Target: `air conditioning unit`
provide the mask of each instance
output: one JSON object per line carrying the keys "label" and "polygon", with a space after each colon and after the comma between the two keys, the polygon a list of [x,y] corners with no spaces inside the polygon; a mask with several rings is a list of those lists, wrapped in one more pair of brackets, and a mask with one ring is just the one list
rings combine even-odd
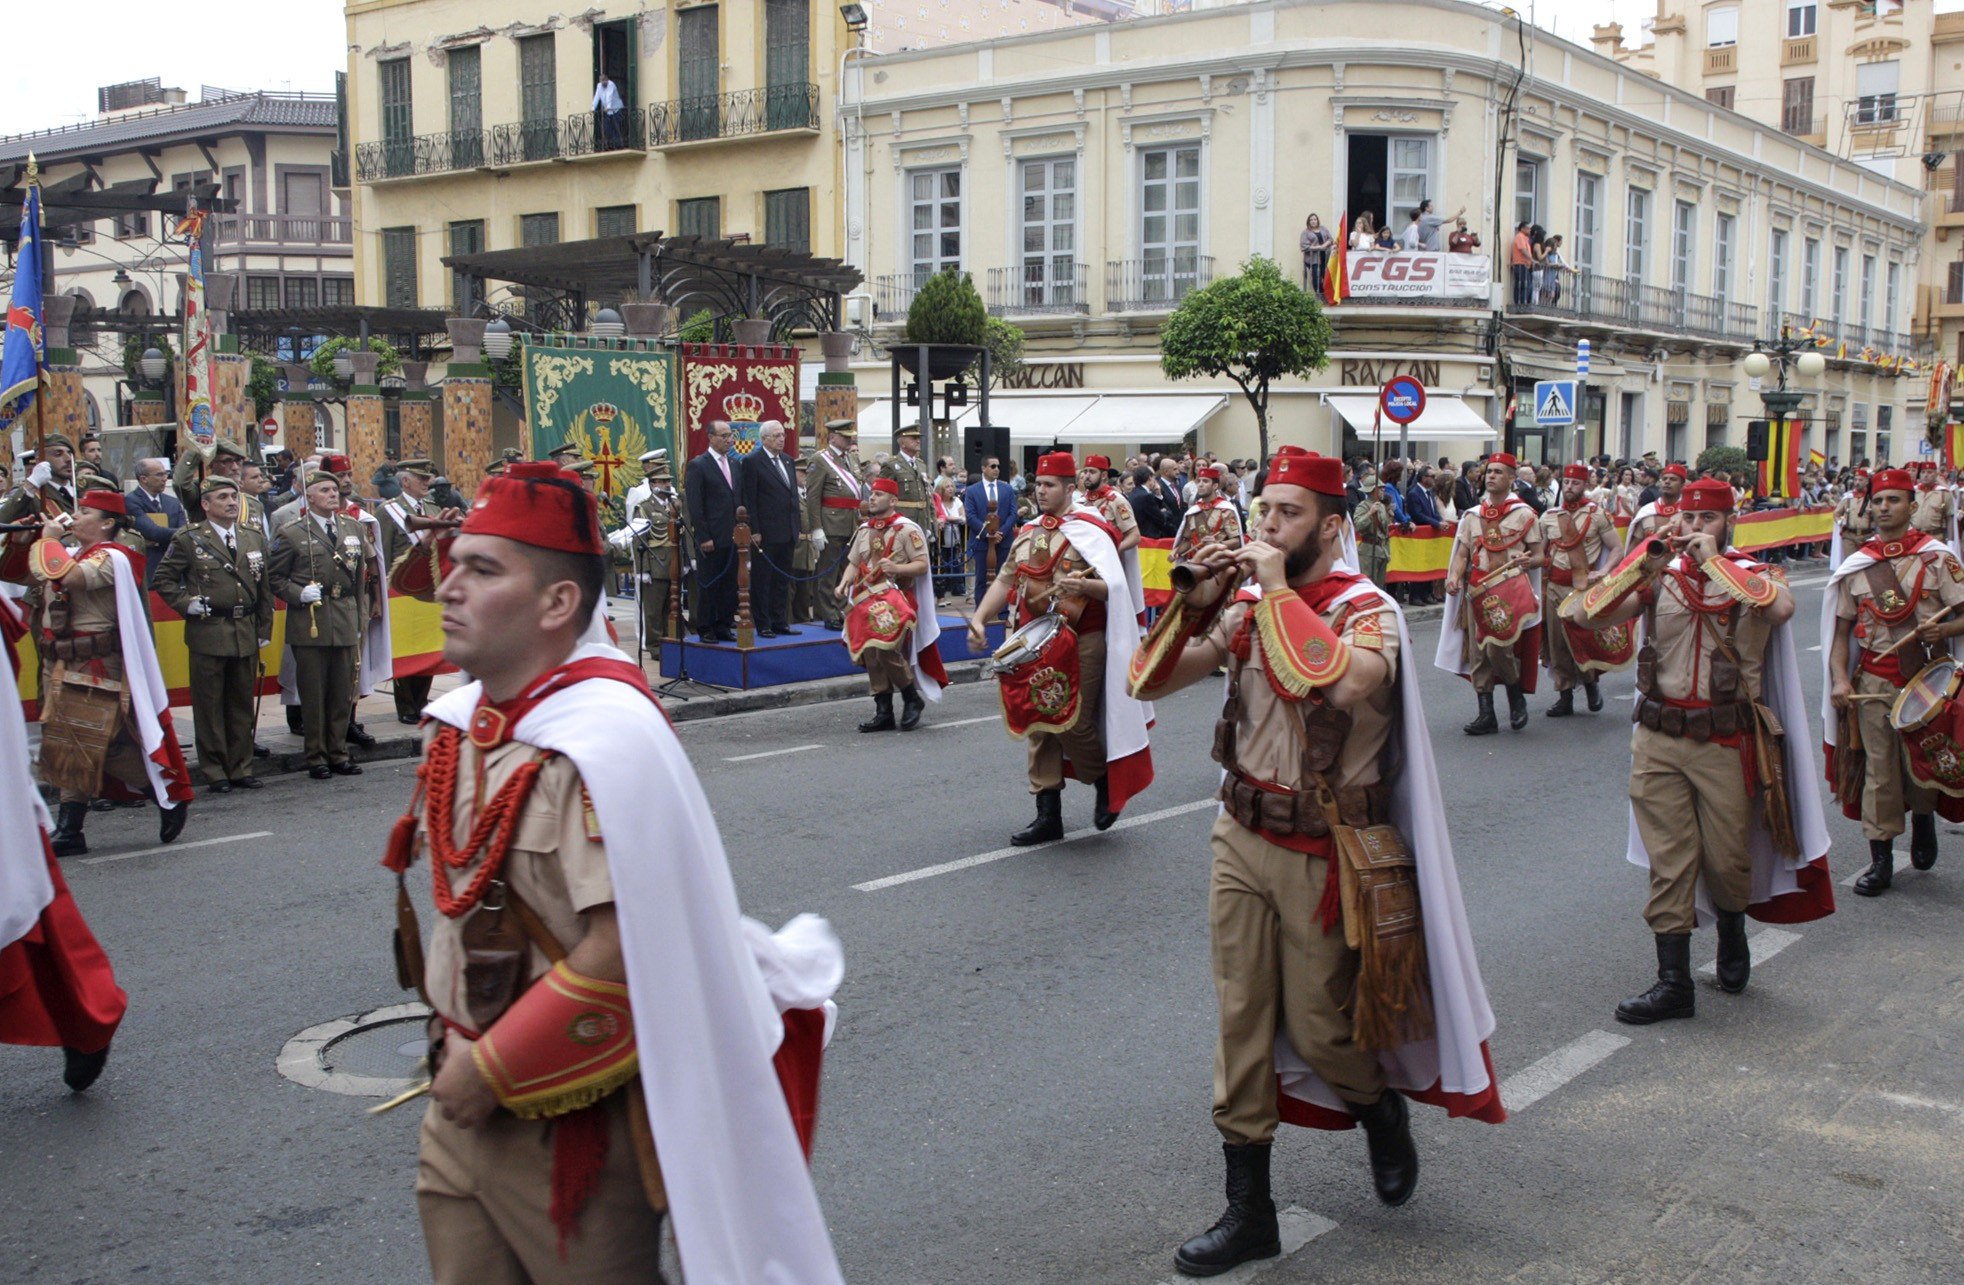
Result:
{"label": "air conditioning unit", "polygon": [[872,328],[874,311],[872,297],[864,292],[846,295],[844,302],[845,329],[849,331],[864,332]]}

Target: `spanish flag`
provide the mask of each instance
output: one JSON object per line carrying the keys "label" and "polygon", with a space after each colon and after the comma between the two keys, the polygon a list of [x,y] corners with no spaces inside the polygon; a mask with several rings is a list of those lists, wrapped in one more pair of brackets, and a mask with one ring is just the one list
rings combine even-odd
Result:
{"label": "spanish flag", "polygon": [[1964,466],[1964,423],[1950,422],[1943,429],[1943,451],[1944,469],[1953,470]]}
{"label": "spanish flag", "polygon": [[1799,461],[1805,422],[1799,419],[1776,419],[1767,420],[1767,458],[1760,462],[1758,491],[1761,495],[1770,498],[1789,498],[1797,496],[1800,490]]}
{"label": "spanish flag", "polygon": [[1326,265],[1324,298],[1331,304],[1341,304],[1347,296],[1347,268],[1348,224],[1347,210],[1340,215],[1335,235],[1335,244]]}
{"label": "spanish flag", "polygon": [[1808,467],[1816,469],[1824,467],[1826,462],[1826,457],[1823,452],[1817,449],[1812,448],[1808,449]]}

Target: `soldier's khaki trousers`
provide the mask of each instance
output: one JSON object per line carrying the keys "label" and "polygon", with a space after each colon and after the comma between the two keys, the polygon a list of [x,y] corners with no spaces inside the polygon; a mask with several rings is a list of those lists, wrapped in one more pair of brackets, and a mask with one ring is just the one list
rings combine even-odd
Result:
{"label": "soldier's khaki trousers", "polygon": [[1104,778],[1107,763],[1103,735],[1103,714],[1105,655],[1105,633],[1101,631],[1078,634],[1081,691],[1079,717],[1073,729],[1067,733],[1031,732],[1027,737],[1028,771],[1031,794],[1062,787],[1064,759],[1068,755],[1077,780],[1090,785]]}
{"label": "soldier's khaki trousers", "polygon": [[1278,1030],[1286,1031],[1292,1046],[1326,1084],[1347,1102],[1366,1105],[1377,1101],[1387,1086],[1377,1055],[1356,1046],[1348,1006],[1359,958],[1346,944],[1341,925],[1325,935],[1316,913],[1325,885],[1327,859],[1279,847],[1222,814],[1215,822],[1210,840],[1213,857],[1209,905],[1213,969],[1219,1007],[1219,1031],[1214,1070],[1214,1122],[1227,1143],[1238,1144],[1269,1142],[1278,1124],[1273,1047]]}
{"label": "soldier's khaki trousers", "polygon": [[1473,645],[1473,665],[1470,677],[1476,691],[1482,693],[1491,692],[1496,684],[1507,686],[1519,685],[1522,679],[1518,653],[1515,649],[1519,642],[1506,647]]}
{"label": "soldier's khaki trousers", "polygon": [[645,651],[652,653],[658,652],[659,641],[667,637],[666,623],[669,617],[671,580],[651,578],[636,585],[640,609]]}
{"label": "soldier's khaki trousers", "polygon": [[231,657],[192,652],[189,656],[189,683],[191,692],[195,747],[201,775],[209,785],[253,775],[253,687],[257,672],[257,656]]}
{"label": "soldier's khaki trousers", "polygon": [[1690,933],[1695,927],[1695,890],[1702,877],[1714,907],[1723,911],[1746,910],[1751,892],[1751,865],[1747,842],[1756,800],[1745,792],[1743,762],[1738,748],[1673,737],[1637,725],[1633,733],[1633,757],[1629,791],[1636,823],[1650,862],[1650,892],[1644,915],[1653,932],[1660,934]]}
{"label": "soldier's khaki trousers", "polygon": [[1542,650],[1557,692],[1569,691],[1593,677],[1581,669],[1570,648],[1566,630],[1562,628],[1557,612],[1562,600],[1572,591],[1571,586],[1555,584],[1550,580],[1544,582],[1542,601]]}
{"label": "soldier's khaki trousers", "polygon": [[867,648],[860,653],[859,662],[868,675],[870,693],[876,696],[901,690],[914,684],[915,678],[907,656],[911,642],[911,632],[904,635],[895,648],[885,649]]}
{"label": "soldier's khaki trousers", "polygon": [[592,1285],[658,1282],[661,1216],[648,1205],[628,1131],[624,1092],[608,1098],[608,1145],[605,1165],[562,1259],[550,1215],[553,1124],[547,1120],[524,1120],[501,1110],[475,1129],[462,1129],[447,1121],[434,1104],[425,1114],[420,1137],[416,1197],[435,1285]]}
{"label": "soldier's khaki trousers", "polygon": [[842,537],[826,530],[826,544],[816,559],[816,579],[812,582],[816,609],[820,620],[828,627],[837,627],[841,624],[846,604],[836,590],[853,536],[853,529],[848,529]]}
{"label": "soldier's khaki trousers", "polygon": [[1885,695],[1893,699],[1861,702],[1856,706],[1866,763],[1861,802],[1861,828],[1867,840],[1892,839],[1905,831],[1905,812],[1932,813],[1937,803],[1936,791],[1916,785],[1908,775],[1902,736],[1888,721],[1893,700],[1899,689],[1885,679],[1859,669],[1854,676],[1855,693]]}
{"label": "soldier's khaki trousers", "polygon": [[355,671],[357,648],[347,647],[294,645],[292,649],[296,665],[296,683],[302,714],[304,747],[309,766],[332,765],[349,761],[345,738],[355,697]]}

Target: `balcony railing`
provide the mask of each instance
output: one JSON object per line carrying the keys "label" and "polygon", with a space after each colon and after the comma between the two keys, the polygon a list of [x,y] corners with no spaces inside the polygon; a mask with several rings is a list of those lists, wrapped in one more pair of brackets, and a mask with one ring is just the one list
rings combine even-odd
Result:
{"label": "balcony railing", "polygon": [[932,273],[923,271],[875,276],[871,281],[876,320],[883,322],[896,322],[904,318],[916,294]]}
{"label": "balcony railing", "polygon": [[1571,279],[1559,301],[1509,305],[1512,311],[1554,316],[1623,327],[1745,343],[1756,337],[1758,308],[1685,291],[1647,285],[1585,272]]}
{"label": "balcony railing", "polygon": [[409,138],[359,144],[356,150],[356,177],[358,182],[367,183],[380,180],[473,169],[483,165],[487,150],[487,130],[472,130],[413,136]]}
{"label": "balcony railing", "polygon": [[1704,71],[1708,74],[1726,73],[1736,71],[1737,67],[1737,45],[1729,45],[1718,47],[1707,48],[1704,53]]}
{"label": "balcony railing", "polygon": [[1964,262],[1954,262],[1948,265],[1948,276],[1945,303],[1952,305],[1964,304]]}
{"label": "balcony railing", "polygon": [[1785,39],[1782,52],[1782,66],[1791,66],[1816,62],[1818,39],[1816,35],[1789,37]]}
{"label": "balcony railing", "polygon": [[1170,311],[1193,290],[1212,283],[1215,262],[1212,256],[1184,252],[1137,259],[1106,262],[1106,309],[1112,313]]}
{"label": "balcony railing", "polygon": [[746,136],[785,130],[817,131],[820,127],[818,86],[813,83],[799,83],[673,100],[652,105],[646,110],[649,147]]}
{"label": "balcony railing", "polygon": [[219,216],[216,221],[216,238],[219,245],[269,244],[283,246],[351,245],[351,218],[342,216],[247,214]]}
{"label": "balcony railing", "polygon": [[1082,314],[1087,312],[1087,266],[1080,263],[1061,265],[1043,259],[1014,267],[989,269],[987,305],[990,312],[998,316]]}

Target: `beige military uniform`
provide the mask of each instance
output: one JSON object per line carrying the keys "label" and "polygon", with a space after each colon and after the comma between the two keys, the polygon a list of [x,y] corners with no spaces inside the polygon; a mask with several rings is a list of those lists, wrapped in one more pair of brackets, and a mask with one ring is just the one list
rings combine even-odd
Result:
{"label": "beige military uniform", "polygon": [[933,478],[927,463],[920,455],[909,456],[903,451],[897,451],[880,466],[880,476],[895,480],[900,490],[895,504],[901,515],[912,520],[924,530],[931,529],[931,495]]}
{"label": "beige military uniform", "polygon": [[1910,523],[1913,528],[1941,540],[1948,540],[1954,509],[1953,497],[1946,487],[1933,486],[1919,487],[1915,494],[1915,504]]}
{"label": "beige military uniform", "polygon": [[1676,504],[1666,502],[1661,498],[1640,509],[1628,529],[1629,546],[1634,546],[1637,541],[1666,532],[1675,525],[1675,517],[1679,510]]}
{"label": "beige military uniform", "polygon": [[1357,506],[1353,518],[1362,572],[1380,588],[1386,588],[1390,557],[1389,540],[1391,536],[1392,514],[1388,504],[1370,494]]}
{"label": "beige military uniform", "polygon": [[[268,543],[258,529],[240,520],[228,534],[206,519],[181,528],[157,566],[151,587],[182,617],[189,660],[194,736],[201,775],[211,784],[253,776],[253,706],[258,673],[259,639],[271,639],[274,614]],[[203,600],[208,609],[205,615],[189,614],[193,600]]]}
{"label": "beige military uniform", "polygon": [[[58,789],[62,803],[85,802],[100,792],[101,778],[111,776],[141,795],[150,791],[141,743],[132,718],[120,637],[112,551],[99,548],[83,557],[58,585],[35,577],[42,599],[34,615],[36,637],[52,633],[52,645],[44,643],[43,740],[41,763],[44,778]],[[105,738],[101,730],[106,722],[114,725]],[[81,753],[65,752],[61,747],[78,746]],[[118,709],[111,715],[107,707],[112,699]]]}
{"label": "beige military uniform", "polygon": [[[460,1129],[432,1104],[422,1121],[416,1193],[433,1279],[440,1285],[523,1285],[547,1281],[637,1282],[646,1280],[660,1250],[660,1218],[644,1192],[629,1129],[626,1089],[602,1100],[608,1123],[608,1157],[562,1258],[550,1210],[554,1122],[522,1119],[502,1109],[476,1128]],[[615,900],[606,851],[574,764],[556,755],[545,763],[522,811],[501,873],[567,951],[584,936],[583,913]],[[457,919],[435,915],[426,960],[425,986],[436,1013],[471,1037],[479,1033],[465,999],[464,926],[484,911],[482,905]],[[482,753],[464,737],[459,756],[459,787],[452,842],[464,845],[477,815],[461,782],[482,782],[475,795],[488,800],[539,750],[515,741]],[[532,944],[524,971],[533,982],[551,968],[547,956]],[[475,868],[446,872],[453,892],[463,890]],[[429,858],[427,837],[419,835],[419,872]]]}
{"label": "beige military uniform", "polygon": [[1187,560],[1205,543],[1216,541],[1239,547],[1244,540],[1239,514],[1232,503],[1223,497],[1217,496],[1211,500],[1190,506],[1184,514],[1172,548],[1173,560]]}
{"label": "beige military uniform", "polygon": [[1121,538],[1114,543],[1122,546],[1126,539],[1136,536],[1139,532],[1136,516],[1129,501],[1114,487],[1107,485],[1094,489],[1084,497],[1085,503],[1093,509],[1119,532]]}
{"label": "beige military uniform", "polygon": [[[1498,512],[1485,501],[1459,517],[1455,538],[1456,546],[1466,549],[1466,591],[1471,592],[1476,579],[1501,567],[1518,554],[1536,558],[1543,550],[1533,507],[1509,495]],[[1523,679],[1515,647],[1482,646],[1469,629],[1466,644],[1473,652],[1471,679],[1477,692],[1490,692],[1496,683],[1508,686],[1520,685]]]}
{"label": "beige military uniform", "polygon": [[[865,583],[868,566],[877,560],[891,565],[908,563],[928,558],[926,544],[919,527],[890,521],[876,528],[877,519],[871,519],[855,533],[848,550],[848,565],[860,574],[854,589]],[[865,648],[858,661],[867,673],[870,693],[875,696],[912,687],[916,680],[908,657],[912,633],[910,627],[894,648]],[[912,599],[914,577],[892,576],[891,583]]]}
{"label": "beige military uniform", "polygon": [[1850,491],[1837,504],[1833,519],[1841,533],[1843,556],[1853,553],[1874,534],[1875,521],[1867,506],[1866,494]]}
{"label": "beige military uniform", "polygon": [[815,559],[818,575],[813,583],[819,617],[829,629],[840,625],[843,607],[835,591],[850,540],[859,522],[859,509],[866,492],[857,458],[829,446],[820,451],[808,467],[805,500],[805,531],[823,531],[826,543]]}
{"label": "beige military uniform", "polygon": [[[1701,878],[1715,908],[1725,912],[1744,911],[1751,894],[1751,860],[1747,842],[1757,798],[1745,791],[1744,755],[1753,751],[1742,712],[1736,743],[1698,739],[1638,723],[1633,732],[1629,795],[1635,820],[1650,862],[1650,893],[1643,915],[1655,934],[1691,933],[1695,926],[1695,893]],[[1739,665],[1738,702],[1759,702],[1766,647],[1772,629],[1762,612],[1742,606],[1727,590],[1711,583],[1689,558],[1681,558],[1642,592],[1655,611],[1655,633],[1647,643],[1655,652],[1655,688],[1639,696],[1685,712],[1705,708],[1715,700],[1713,662],[1730,622]],[[1748,561],[1746,569],[1785,582],[1780,570]]]}
{"label": "beige military uniform", "polygon": [[[1865,573],[1848,574],[1838,584],[1834,608],[1840,621],[1854,621],[1853,649],[1860,649],[1853,684],[1855,693],[1888,696],[1887,700],[1864,701],[1855,705],[1867,764],[1861,802],[1861,824],[1866,839],[1891,839],[1905,831],[1904,812],[1929,813],[1936,807],[1936,791],[1915,785],[1908,776],[1902,737],[1889,723],[1889,713],[1899,686],[1893,679],[1860,666],[1863,656],[1882,654],[1940,611],[1964,601],[1964,569],[1941,541],[1932,539],[1916,551],[1888,558],[1902,592],[1914,602],[1912,612],[1894,625],[1875,614],[1874,592]],[[1912,643],[1891,658],[1906,680],[1926,663],[1922,647]]]}
{"label": "beige military uniform", "polygon": [[652,648],[656,640],[679,635],[679,621],[673,634],[669,628],[672,588],[678,572],[680,532],[683,521],[679,494],[666,482],[639,501],[628,516],[631,525],[646,524],[631,541],[639,562],[637,593],[641,612],[643,636]]}
{"label": "beige military uniform", "polygon": [[1582,671],[1570,649],[1566,632],[1558,625],[1557,612],[1563,600],[1576,589],[1592,581],[1605,547],[1614,554],[1618,547],[1614,524],[1608,513],[1594,503],[1585,502],[1576,508],[1553,507],[1539,517],[1539,533],[1549,561],[1542,575],[1543,659],[1554,678],[1556,691],[1569,691],[1581,683],[1594,681],[1595,674]]}
{"label": "beige military uniform", "polygon": [[1027,736],[1028,772],[1031,794],[1063,788],[1063,761],[1068,754],[1077,780],[1090,785],[1104,778],[1106,766],[1103,726],[1106,603],[1083,598],[1055,597],[1055,580],[1065,575],[1099,578],[1086,560],[1075,550],[1059,528],[1059,520],[1047,515],[1018,527],[996,577],[1022,605],[1014,620],[1017,626],[1049,611],[1054,598],[1064,618],[1077,630],[1080,671],[1079,716],[1073,728],[1062,734],[1032,730]]}
{"label": "beige military uniform", "polygon": [[[1340,925],[1326,934],[1317,913],[1329,874],[1327,856],[1304,849],[1327,846],[1327,841],[1251,830],[1224,810],[1212,828],[1209,909],[1212,958],[1220,1015],[1214,1079],[1213,1121],[1229,1144],[1268,1143],[1278,1126],[1273,1048],[1278,1029],[1325,1083],[1347,1101],[1368,1106],[1387,1086],[1377,1055],[1356,1046],[1349,1004],[1359,962]],[[1304,760],[1305,717],[1321,702],[1293,700],[1279,693],[1265,672],[1260,633],[1252,627],[1252,605],[1229,606],[1205,638],[1229,665],[1234,749],[1230,771],[1294,795],[1311,786]],[[1321,613],[1353,649],[1381,654],[1390,668],[1385,685],[1347,711],[1351,725],[1325,776],[1340,797],[1357,796],[1368,817],[1346,811],[1345,820],[1359,824],[1388,819],[1380,768],[1398,709],[1395,682],[1400,656],[1395,609],[1366,603]]]}
{"label": "beige military uniform", "polygon": [[[279,529],[272,551],[271,574],[275,592],[289,604],[286,640],[295,657],[307,759],[311,767],[348,762],[345,733],[355,696],[356,670],[368,620],[368,545],[360,521],[337,514],[327,526],[318,515],[310,514]],[[323,594],[312,607],[299,601],[309,583],[319,583]]]}

